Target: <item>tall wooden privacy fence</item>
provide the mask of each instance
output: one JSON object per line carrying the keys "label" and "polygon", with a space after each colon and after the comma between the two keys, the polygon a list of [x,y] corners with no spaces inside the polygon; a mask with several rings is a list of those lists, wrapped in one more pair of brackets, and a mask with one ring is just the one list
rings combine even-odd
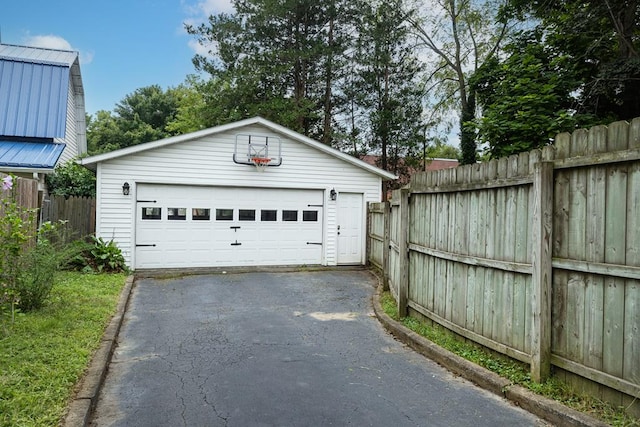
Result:
{"label": "tall wooden privacy fence", "polygon": [[531,365],[532,378],[539,381],[551,374],[616,405],[627,405],[632,413],[640,416],[640,117],[630,123],[620,122],[556,136],[555,146],[485,163],[414,175],[408,187],[394,192],[391,202],[370,205],[369,261],[383,269],[386,282],[397,299],[400,313],[419,314],[468,339]]}
{"label": "tall wooden privacy fence", "polygon": [[[36,180],[21,178],[17,178],[16,182],[13,182],[13,186],[12,189],[3,190],[0,186],[0,200],[6,200],[15,198],[15,200],[19,206],[22,206],[27,209],[38,209],[38,184]],[[9,175],[0,172],[0,182]]]}

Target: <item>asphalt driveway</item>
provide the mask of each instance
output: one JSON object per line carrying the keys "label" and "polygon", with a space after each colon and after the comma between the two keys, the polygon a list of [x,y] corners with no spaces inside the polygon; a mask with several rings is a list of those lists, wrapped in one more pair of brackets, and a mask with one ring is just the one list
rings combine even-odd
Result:
{"label": "asphalt driveway", "polygon": [[373,315],[370,300],[376,281],[367,271],[324,271],[287,273],[249,273],[187,277],[168,280],[140,279],[134,289],[112,362],[92,420],[92,426],[473,426],[542,426],[542,421],[505,401],[455,376],[396,341],[383,329]]}

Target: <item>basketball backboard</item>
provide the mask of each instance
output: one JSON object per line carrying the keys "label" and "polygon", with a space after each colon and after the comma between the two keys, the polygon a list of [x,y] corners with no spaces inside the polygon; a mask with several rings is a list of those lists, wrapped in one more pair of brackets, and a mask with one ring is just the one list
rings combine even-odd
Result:
{"label": "basketball backboard", "polygon": [[235,144],[233,157],[233,161],[238,164],[243,164],[256,166],[258,164],[269,167],[280,166],[282,162],[281,143],[280,139],[275,136],[271,136],[252,134],[237,134],[235,138]]}

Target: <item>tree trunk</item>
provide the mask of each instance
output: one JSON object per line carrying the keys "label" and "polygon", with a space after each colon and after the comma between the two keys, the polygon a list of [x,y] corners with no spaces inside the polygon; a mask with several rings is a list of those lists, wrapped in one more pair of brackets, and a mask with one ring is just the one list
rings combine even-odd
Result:
{"label": "tree trunk", "polygon": [[463,105],[460,121],[460,146],[462,154],[461,164],[472,164],[477,162],[477,148],[475,136],[475,132],[469,129],[464,125],[475,118],[475,96],[473,92],[471,92],[467,100]]}
{"label": "tree trunk", "polygon": [[332,82],[333,68],[332,70],[333,62],[332,64],[334,50],[333,41],[333,35],[334,21],[332,16],[329,22],[328,43],[329,51],[328,55],[325,79],[324,110],[323,131],[322,142],[327,145],[331,145],[332,139],[332,107],[333,109],[332,100]]}

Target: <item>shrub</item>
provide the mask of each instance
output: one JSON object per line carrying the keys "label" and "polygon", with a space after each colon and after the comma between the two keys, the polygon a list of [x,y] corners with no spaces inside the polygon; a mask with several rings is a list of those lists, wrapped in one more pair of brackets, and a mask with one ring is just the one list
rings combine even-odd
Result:
{"label": "shrub", "polygon": [[83,197],[95,197],[96,186],[95,185],[95,176],[92,172],[80,165],[74,162],[69,162],[61,166],[56,167],[53,174],[47,175],[45,178],[50,194],[60,196],[68,197],[72,196]]}
{"label": "shrub", "polygon": [[64,235],[66,231],[64,220],[54,224],[47,222],[43,223],[37,232],[35,244],[28,246],[18,259],[19,269],[15,276],[13,286],[19,298],[18,307],[23,311],[27,311],[42,308],[53,287],[55,272],[68,263],[73,258],[83,250],[84,246],[76,243],[68,243]]}
{"label": "shrub", "polygon": [[3,193],[0,197],[0,246],[3,250],[0,254],[0,325],[6,333],[6,324],[12,323],[16,312],[37,309],[43,306],[53,286],[53,276],[57,269],[71,258],[77,250],[76,246],[67,244],[61,233],[65,231],[64,222],[53,224],[49,222],[43,224],[36,231],[36,211],[22,207],[15,201],[18,183],[15,176],[3,177],[2,186]]}
{"label": "shrub", "polygon": [[75,257],[72,263],[74,267],[87,272],[91,271],[96,272],[124,272],[128,271],[125,261],[121,251],[113,240],[106,241],[100,237],[91,236],[91,244],[86,245],[80,254]]}

